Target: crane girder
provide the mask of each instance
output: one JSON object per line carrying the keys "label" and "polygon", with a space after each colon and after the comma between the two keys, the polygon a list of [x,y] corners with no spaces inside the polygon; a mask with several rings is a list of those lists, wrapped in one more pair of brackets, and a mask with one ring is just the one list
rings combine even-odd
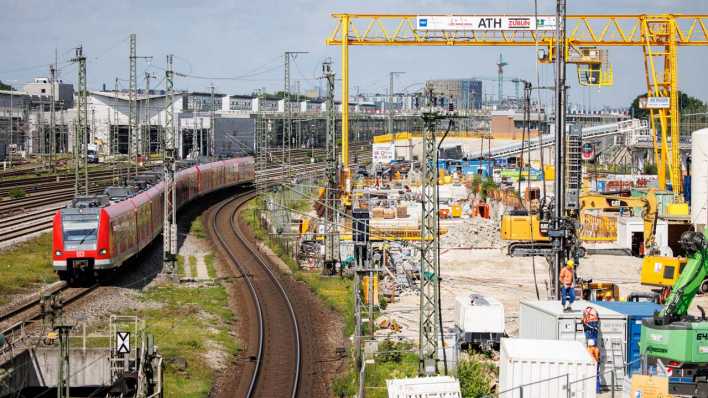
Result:
{"label": "crane girder", "polygon": [[[553,47],[555,30],[421,30],[416,28],[418,15],[410,14],[344,14],[336,13],[331,15],[338,23],[326,40],[327,45],[342,45],[343,21],[348,20],[348,30],[346,43],[351,46],[389,46],[393,45],[406,46],[533,46],[542,45]],[[567,46],[643,46],[647,44],[641,33],[642,21],[647,18],[672,18],[675,22],[677,45],[684,46],[699,46],[708,45],[708,15],[668,14],[655,15],[633,14],[622,15],[567,15]],[[454,15],[462,17],[474,17],[474,15]],[[650,45],[661,45],[663,42],[658,41]],[[533,15],[521,16],[531,18]]]}

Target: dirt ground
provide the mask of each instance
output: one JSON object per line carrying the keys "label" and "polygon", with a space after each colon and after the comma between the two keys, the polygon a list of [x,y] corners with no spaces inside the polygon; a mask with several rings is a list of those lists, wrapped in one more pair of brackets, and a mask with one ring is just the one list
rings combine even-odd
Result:
{"label": "dirt ground", "polygon": [[[442,276],[441,289],[443,327],[446,333],[452,333],[454,324],[454,300],[456,296],[477,293],[494,297],[504,305],[506,321],[506,333],[511,336],[518,336],[518,320],[519,302],[523,299],[536,299],[533,268],[535,262],[537,284],[541,300],[547,296],[548,267],[545,258],[512,258],[506,255],[499,249],[443,249],[441,256],[441,272]],[[642,258],[627,256],[604,255],[591,255],[581,260],[577,273],[580,277],[597,281],[610,281],[619,284],[621,298],[632,292],[651,291],[651,287],[643,286],[639,283]],[[412,293],[401,295],[398,301],[390,304],[379,318],[394,319],[402,325],[401,336],[415,340],[418,336],[418,319],[419,295]],[[699,316],[698,305],[705,307],[708,302],[708,296],[699,296],[692,305],[692,313]],[[389,331],[380,331],[384,334]]]}

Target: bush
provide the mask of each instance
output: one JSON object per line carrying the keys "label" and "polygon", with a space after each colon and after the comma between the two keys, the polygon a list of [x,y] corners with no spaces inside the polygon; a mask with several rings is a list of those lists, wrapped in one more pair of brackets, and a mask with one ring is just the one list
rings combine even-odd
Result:
{"label": "bush", "polygon": [[387,339],[379,344],[378,349],[376,356],[377,361],[381,363],[400,363],[402,359],[403,353],[410,351],[412,347],[412,343],[401,341],[402,342],[397,342]]}
{"label": "bush", "polygon": [[24,198],[27,194],[25,190],[21,188],[12,188],[8,193],[9,196],[13,199],[17,199]]}
{"label": "bush", "polygon": [[459,361],[457,367],[457,377],[459,380],[463,398],[480,398],[492,394],[492,382],[495,371],[495,366],[489,362],[484,362],[478,357],[472,357]]}
{"label": "bush", "polygon": [[643,169],[643,174],[648,175],[657,175],[658,169],[657,171],[657,166],[654,164],[645,163]]}

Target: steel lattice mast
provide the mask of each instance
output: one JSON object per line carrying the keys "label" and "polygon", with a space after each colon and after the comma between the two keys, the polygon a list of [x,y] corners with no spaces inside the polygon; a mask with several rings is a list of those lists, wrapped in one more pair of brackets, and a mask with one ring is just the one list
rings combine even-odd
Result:
{"label": "steel lattice mast", "polygon": [[137,81],[136,34],[132,33],[129,36],[130,40],[129,71],[129,149],[129,159],[135,162],[135,177],[138,173],[138,159],[139,147],[137,133]]}
{"label": "steel lattice mast", "polygon": [[77,99],[77,120],[74,139],[75,157],[74,161],[75,167],[75,195],[78,195],[81,190],[80,163],[83,159],[84,176],[83,189],[85,195],[88,195],[88,184],[87,157],[85,152],[87,148],[86,133],[88,117],[87,108],[87,93],[86,70],[86,58],[83,54],[83,49],[81,45],[76,50],[75,57],[70,60],[78,64],[78,77],[77,88],[78,92]]}
{"label": "steel lattice mast", "polygon": [[336,114],[334,102],[334,97],[335,75],[333,71],[331,62],[329,61],[323,63],[323,73],[327,83],[327,87],[326,108],[327,112],[326,135],[327,167],[327,182],[325,214],[326,224],[325,265],[324,269],[328,269],[338,257],[338,252],[337,227],[338,223],[337,216],[337,193],[338,189],[337,172],[337,150],[336,127]]}
{"label": "steel lattice mast", "polygon": [[164,140],[162,147],[164,180],[163,246],[163,264],[166,272],[173,274],[175,269],[174,265],[176,257],[177,247],[176,198],[176,194],[174,181],[175,167],[175,141],[174,118],[174,109],[173,60],[172,55],[168,55],[165,76],[167,99],[165,107],[165,117]]}
{"label": "steel lattice mast", "polygon": [[439,326],[439,268],[438,209],[437,176],[437,148],[435,134],[436,123],[440,115],[432,109],[432,89],[428,87],[427,92],[429,109],[422,113],[424,124],[423,138],[422,177],[422,183],[421,192],[422,196],[420,266],[420,282],[419,357],[419,370],[421,374],[431,375],[437,373],[437,365]]}

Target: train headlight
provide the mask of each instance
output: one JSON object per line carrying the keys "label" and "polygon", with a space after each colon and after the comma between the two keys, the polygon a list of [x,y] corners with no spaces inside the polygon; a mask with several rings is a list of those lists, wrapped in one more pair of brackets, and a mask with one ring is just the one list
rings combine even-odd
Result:
{"label": "train headlight", "polygon": [[62,255],[62,251],[60,250],[56,250],[54,254],[58,257]]}
{"label": "train headlight", "polygon": [[103,256],[107,254],[107,250],[104,248],[105,249],[100,249],[99,254]]}

